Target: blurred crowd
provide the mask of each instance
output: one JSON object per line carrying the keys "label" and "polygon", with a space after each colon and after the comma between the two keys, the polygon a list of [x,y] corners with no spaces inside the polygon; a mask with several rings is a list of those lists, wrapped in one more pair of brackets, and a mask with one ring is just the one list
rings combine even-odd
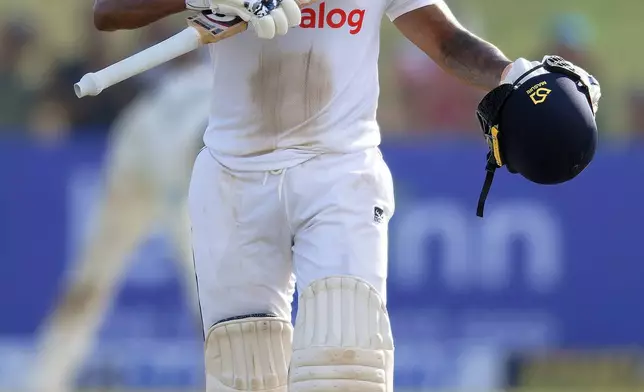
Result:
{"label": "blurred crowd", "polygon": [[[111,55],[105,44],[107,34],[96,31],[90,23],[86,22],[73,58],[50,58],[48,64],[43,65],[47,72],[35,81],[25,71],[28,67],[30,52],[46,32],[37,29],[24,18],[15,17],[0,21],[0,132],[6,136],[14,133],[27,134],[39,140],[52,141],[64,139],[71,136],[108,132],[110,125],[117,115],[150,81],[162,76],[162,69],[156,69],[102,92],[99,96],[80,100],[74,94],[72,86],[83,74],[100,69],[120,59]],[[459,82],[445,73],[415,47],[400,37],[396,37],[391,56],[383,64],[385,77],[391,79],[383,83],[382,98],[387,104],[380,106],[381,127],[386,132],[402,134],[429,134],[450,133],[478,135],[479,129],[473,111],[484,93]],[[536,53],[526,53],[524,57],[539,59],[545,54],[558,54],[593,72],[601,82],[605,66],[592,51],[595,28],[580,14],[565,14],[558,17],[546,26],[542,48]],[[644,136],[644,88],[622,92],[626,108],[623,115],[627,133]],[[156,24],[141,31],[137,38],[135,51],[149,46],[166,38],[175,31],[166,25]],[[601,127],[614,127],[607,123],[600,114],[598,121]]]}
{"label": "blurred crowd", "polygon": [[[29,72],[33,67],[29,66],[28,62],[32,61],[31,52],[44,32],[39,31],[24,20],[18,18],[5,21],[0,26],[0,133],[8,134],[25,133],[40,141],[57,141],[72,136],[108,132],[112,123],[122,109],[128,105],[136,95],[145,88],[154,72],[123,82],[117,87],[106,90],[99,95],[90,99],[78,99],[75,95],[73,86],[84,74],[98,70],[115,62],[120,59],[109,56],[110,51],[106,49],[106,35],[94,29],[89,25],[82,34],[83,39],[78,41],[84,44],[77,48],[76,55],[72,57],[51,58],[49,63],[41,66],[45,71],[35,79]],[[172,32],[162,23],[143,30],[137,43],[138,50],[156,43],[168,37]]]}

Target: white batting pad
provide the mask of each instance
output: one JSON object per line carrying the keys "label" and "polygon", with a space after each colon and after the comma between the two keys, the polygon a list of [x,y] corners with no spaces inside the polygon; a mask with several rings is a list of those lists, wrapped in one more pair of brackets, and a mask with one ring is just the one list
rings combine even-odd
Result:
{"label": "white batting pad", "polygon": [[344,277],[332,277],[314,281],[300,296],[295,328],[289,380],[289,392],[326,392],[330,391],[393,392],[393,341],[388,314],[381,297],[373,287],[361,279]]}
{"label": "white batting pad", "polygon": [[206,339],[205,359],[206,377],[206,392],[251,391],[287,392],[288,366],[290,360],[293,329],[289,321],[274,317],[249,317],[223,322],[215,325],[208,332]]}

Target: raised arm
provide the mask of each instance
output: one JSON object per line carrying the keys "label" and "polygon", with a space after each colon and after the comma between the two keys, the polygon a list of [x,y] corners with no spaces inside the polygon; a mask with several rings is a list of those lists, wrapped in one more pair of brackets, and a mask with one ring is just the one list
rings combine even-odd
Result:
{"label": "raised arm", "polygon": [[127,30],[136,29],[150,24],[165,17],[185,11],[186,7],[185,0],[95,0],[93,12],[94,12],[94,23],[97,29],[104,31]]}
{"label": "raised arm", "polygon": [[498,48],[473,34],[463,27],[456,19],[446,4],[442,1],[436,4],[420,8],[402,15],[393,22],[404,36],[421,49],[445,71],[455,76],[466,83],[489,91],[498,86],[502,78],[502,74],[511,62]]}

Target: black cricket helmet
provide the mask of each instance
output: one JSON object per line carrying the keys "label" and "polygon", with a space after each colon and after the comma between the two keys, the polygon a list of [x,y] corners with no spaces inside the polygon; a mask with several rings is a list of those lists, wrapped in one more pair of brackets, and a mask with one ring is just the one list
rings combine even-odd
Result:
{"label": "black cricket helmet", "polygon": [[[595,154],[597,142],[597,128],[588,78],[581,75],[571,63],[557,56],[547,56],[541,64],[523,74],[514,84],[503,84],[488,93],[478,105],[477,115],[489,147],[486,169],[487,173],[478,204],[477,215],[482,218],[485,201],[493,180],[495,169],[505,166],[510,173],[518,173],[530,181],[540,184],[559,184],[573,179],[588,166]],[[548,72],[534,74],[541,68]]]}

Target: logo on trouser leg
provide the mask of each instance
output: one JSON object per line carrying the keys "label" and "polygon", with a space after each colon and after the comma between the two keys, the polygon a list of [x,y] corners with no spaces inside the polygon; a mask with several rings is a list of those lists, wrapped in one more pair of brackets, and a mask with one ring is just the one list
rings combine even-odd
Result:
{"label": "logo on trouser leg", "polygon": [[375,206],[374,209],[374,216],[373,218],[375,223],[381,223],[384,221],[385,217],[384,210],[381,208],[377,206]]}

